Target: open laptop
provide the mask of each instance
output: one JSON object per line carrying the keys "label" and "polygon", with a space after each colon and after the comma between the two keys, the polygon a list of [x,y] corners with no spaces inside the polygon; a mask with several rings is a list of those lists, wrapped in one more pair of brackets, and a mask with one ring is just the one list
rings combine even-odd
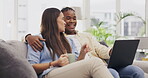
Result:
{"label": "open laptop", "polygon": [[111,56],[109,61],[108,68],[112,68],[117,69],[121,67],[124,67],[128,65],[131,65],[133,62],[137,48],[140,40],[116,40],[113,47]]}

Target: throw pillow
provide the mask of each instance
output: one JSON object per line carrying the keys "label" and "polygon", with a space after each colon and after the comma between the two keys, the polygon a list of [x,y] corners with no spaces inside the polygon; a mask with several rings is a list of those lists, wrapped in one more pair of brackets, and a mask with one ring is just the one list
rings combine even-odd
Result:
{"label": "throw pillow", "polygon": [[[32,67],[28,62],[26,58],[21,58],[18,53],[16,47],[13,47],[15,46],[9,44],[6,42],[2,40],[0,40],[0,78],[37,78],[36,74],[33,68]],[[18,46],[17,48],[19,48]]]}

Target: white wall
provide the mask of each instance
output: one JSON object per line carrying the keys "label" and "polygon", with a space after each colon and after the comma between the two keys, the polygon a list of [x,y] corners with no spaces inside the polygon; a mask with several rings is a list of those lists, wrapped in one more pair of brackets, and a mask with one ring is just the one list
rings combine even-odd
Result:
{"label": "white wall", "polygon": [[[82,18],[83,18],[82,20],[78,20],[78,23],[76,29],[82,32],[84,30],[85,30],[87,24],[84,23],[87,15],[87,12],[86,14],[88,8],[84,10],[84,9],[86,5],[83,3],[86,1],[82,0],[0,0],[0,39],[9,40],[13,39],[18,40],[22,40],[27,33],[36,34],[38,34],[40,31],[41,16],[43,12],[46,8],[55,7],[61,9],[68,6],[71,7],[79,7],[81,8]],[[83,12],[84,11],[86,12]]]}
{"label": "white wall", "polygon": [[[81,7],[81,8],[83,7],[82,0],[76,0],[78,1],[74,0],[28,0],[28,8],[29,6],[28,11],[28,32],[30,32],[34,34],[35,34],[39,33],[40,29],[41,16],[43,12],[46,8],[55,7],[61,9],[64,7],[68,6],[73,7],[78,6],[76,7]],[[78,29],[81,31],[82,29],[82,21],[78,21],[77,28]]]}
{"label": "white wall", "polygon": [[14,0],[1,0],[0,5],[1,6],[0,11],[1,15],[0,13],[0,21],[1,19],[0,24],[0,39],[3,39],[7,40],[11,39],[15,39],[14,36],[14,31],[13,30],[15,29],[14,24]]}
{"label": "white wall", "polygon": [[1,12],[0,17],[0,21],[1,19],[0,24],[0,38],[2,38],[3,34],[3,26],[2,28],[3,24],[3,15],[4,17],[3,12],[3,8],[4,10],[3,6],[4,8],[3,1],[4,0],[0,0],[0,14]]}

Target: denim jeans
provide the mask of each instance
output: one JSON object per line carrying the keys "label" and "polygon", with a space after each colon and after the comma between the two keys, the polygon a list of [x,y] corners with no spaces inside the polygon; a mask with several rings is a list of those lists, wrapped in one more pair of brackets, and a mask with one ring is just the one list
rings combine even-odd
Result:
{"label": "denim jeans", "polygon": [[115,69],[109,68],[110,73],[112,74],[114,78],[120,78],[119,75],[119,74]]}
{"label": "denim jeans", "polygon": [[[118,69],[114,70],[116,69],[109,68],[109,70],[114,77],[114,78],[144,78],[144,71],[137,66],[132,65],[128,65],[128,66]],[[119,76],[120,76],[121,77],[119,77]]]}

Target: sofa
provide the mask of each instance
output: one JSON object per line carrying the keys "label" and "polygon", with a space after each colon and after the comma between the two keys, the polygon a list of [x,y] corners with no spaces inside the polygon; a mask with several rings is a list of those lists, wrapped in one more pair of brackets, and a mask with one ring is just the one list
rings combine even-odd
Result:
{"label": "sofa", "polygon": [[14,40],[8,41],[0,40],[0,78],[37,78],[37,76],[34,70],[27,60],[26,57],[27,49],[26,44],[20,41],[16,41]]}
{"label": "sofa", "polygon": [[[27,50],[26,44],[23,42],[14,40],[6,41],[0,39],[0,78],[37,78],[37,76],[34,70],[27,60],[26,58]],[[148,78],[148,62],[146,61],[134,61],[134,63],[133,64],[138,66],[144,70],[145,74],[145,78]]]}

